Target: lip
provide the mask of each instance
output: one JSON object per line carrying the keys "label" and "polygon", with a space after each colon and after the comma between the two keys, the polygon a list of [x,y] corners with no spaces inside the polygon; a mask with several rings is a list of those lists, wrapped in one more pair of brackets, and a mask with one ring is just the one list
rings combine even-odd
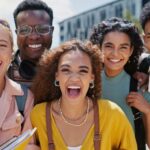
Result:
{"label": "lip", "polygon": [[0,64],[1,66],[2,62],[0,59]]}

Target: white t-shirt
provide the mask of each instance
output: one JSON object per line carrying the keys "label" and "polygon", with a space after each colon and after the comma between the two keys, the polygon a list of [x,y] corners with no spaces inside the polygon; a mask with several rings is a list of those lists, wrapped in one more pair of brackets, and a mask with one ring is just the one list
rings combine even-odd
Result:
{"label": "white t-shirt", "polygon": [[80,150],[81,148],[81,146],[73,147],[68,146],[68,150]]}

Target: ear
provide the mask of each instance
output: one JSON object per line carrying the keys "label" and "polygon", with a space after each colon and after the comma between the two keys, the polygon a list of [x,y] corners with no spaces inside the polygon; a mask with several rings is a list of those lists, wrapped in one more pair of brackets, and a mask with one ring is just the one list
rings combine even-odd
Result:
{"label": "ear", "polygon": [[129,57],[132,55],[134,48],[132,45]]}

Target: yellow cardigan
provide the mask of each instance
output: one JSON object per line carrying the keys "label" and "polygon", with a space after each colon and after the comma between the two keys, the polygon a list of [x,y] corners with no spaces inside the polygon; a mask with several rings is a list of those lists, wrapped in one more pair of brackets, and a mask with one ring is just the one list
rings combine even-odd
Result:
{"label": "yellow cardigan", "polygon": [[[122,111],[117,105],[112,102],[103,100],[99,100],[98,103],[99,107],[100,119],[100,132],[102,136],[101,145],[101,150],[137,150],[137,147],[134,134],[132,128],[123,112]],[[36,136],[37,140],[40,144],[41,150],[48,150],[48,142],[46,128],[46,115],[45,111],[46,107],[46,103],[43,103],[36,105],[32,111],[31,115],[31,119],[33,126],[33,127],[37,127],[37,132]],[[52,120],[52,126],[53,138],[56,150],[67,150],[67,146],[64,141],[59,130],[58,129],[56,124],[55,123],[53,116],[51,114]],[[94,130],[94,124],[89,131],[82,145],[81,150],[94,150],[93,140]]]}

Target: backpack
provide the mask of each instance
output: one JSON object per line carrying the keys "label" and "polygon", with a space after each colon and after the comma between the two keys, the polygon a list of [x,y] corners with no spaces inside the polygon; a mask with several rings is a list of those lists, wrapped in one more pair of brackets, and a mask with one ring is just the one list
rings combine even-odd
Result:
{"label": "backpack", "polygon": [[24,110],[26,102],[28,91],[28,89],[25,85],[21,84],[20,84],[22,89],[24,93],[24,95],[20,96],[16,96],[16,100],[18,108],[20,113],[24,116]]}
{"label": "backpack", "polygon": [[[134,119],[135,131],[135,135],[137,143],[138,149],[139,150],[146,150],[146,141],[145,134],[145,130],[142,118],[142,113],[140,111],[133,107],[131,107],[133,115],[134,115]],[[131,76],[130,85],[130,91],[134,91],[137,92],[137,84],[138,84],[137,80],[132,77]]]}

